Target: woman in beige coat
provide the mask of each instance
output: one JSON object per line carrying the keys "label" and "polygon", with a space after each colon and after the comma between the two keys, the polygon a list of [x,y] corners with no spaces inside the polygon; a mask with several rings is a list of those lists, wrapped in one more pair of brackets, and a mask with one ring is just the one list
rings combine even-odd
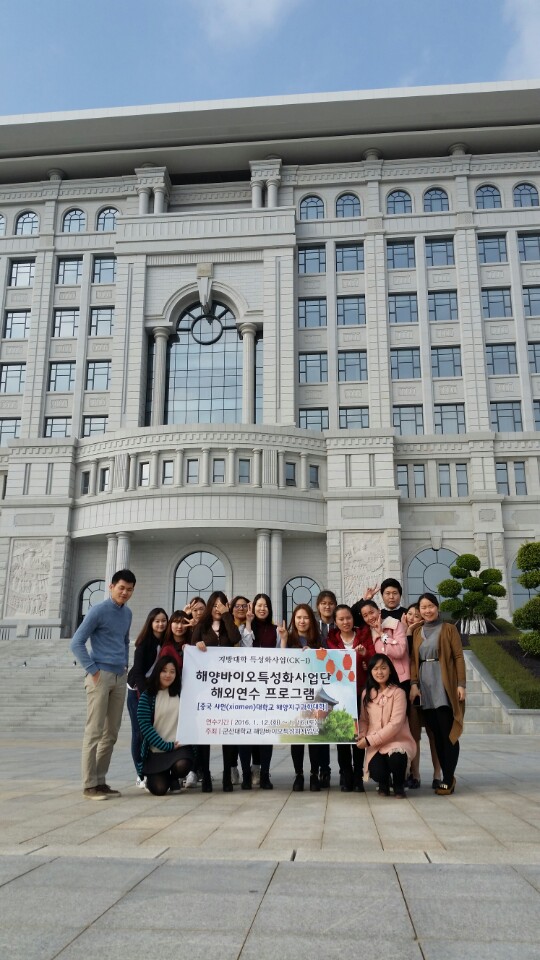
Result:
{"label": "woman in beige coat", "polygon": [[442,770],[443,781],[435,792],[446,797],[454,792],[456,783],[455,772],[459,755],[459,738],[463,730],[466,689],[465,665],[460,637],[455,625],[441,622],[437,598],[432,593],[425,593],[419,598],[418,605],[423,624],[414,631],[411,662],[411,701],[420,696],[426,726],[433,731],[439,760]]}

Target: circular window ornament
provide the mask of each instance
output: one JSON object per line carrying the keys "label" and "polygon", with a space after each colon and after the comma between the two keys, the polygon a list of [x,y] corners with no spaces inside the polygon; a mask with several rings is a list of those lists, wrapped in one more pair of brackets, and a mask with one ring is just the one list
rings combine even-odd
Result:
{"label": "circular window ornament", "polygon": [[210,345],[216,343],[220,338],[223,332],[224,327],[221,321],[212,310],[211,310],[193,319],[190,326],[190,331],[193,338],[196,342],[202,345]]}

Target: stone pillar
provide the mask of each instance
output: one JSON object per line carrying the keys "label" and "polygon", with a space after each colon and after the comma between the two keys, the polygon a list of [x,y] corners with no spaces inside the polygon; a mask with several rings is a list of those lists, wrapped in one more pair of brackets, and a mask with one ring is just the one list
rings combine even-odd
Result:
{"label": "stone pillar", "polygon": [[209,486],[209,457],[210,451],[209,447],[203,447],[202,450],[199,481],[200,485],[204,487]]}
{"label": "stone pillar", "polygon": [[154,186],[154,214],[163,214],[166,210],[166,190],[165,186]]}
{"label": "stone pillar", "polygon": [[257,535],[257,592],[270,595],[270,530],[266,529],[260,529],[256,531]]}
{"label": "stone pillar", "polygon": [[90,463],[89,469],[89,485],[88,494],[93,497],[96,493],[97,464],[96,459]]}
{"label": "stone pillar", "polygon": [[116,558],[117,570],[129,568],[130,558],[130,534],[126,532],[117,532],[117,549]]}
{"label": "stone pillar", "polygon": [[151,426],[161,426],[164,421],[164,412],[166,377],[167,345],[170,333],[169,328],[163,327],[158,327],[153,330],[155,342],[154,369],[154,378],[152,398]]}
{"label": "stone pillar", "polygon": [[257,487],[261,487],[262,483],[262,449],[256,447],[253,451],[253,485]]}
{"label": "stone pillar", "polygon": [[251,180],[252,200],[252,209],[259,209],[263,207],[263,194],[264,180]]}
{"label": "stone pillar", "polygon": [[239,327],[243,342],[243,376],[242,399],[242,423],[247,424],[253,424],[255,421],[255,337],[257,328],[255,323],[247,321],[242,323]]}
{"label": "stone pillar", "polygon": [[107,552],[105,578],[105,596],[108,597],[108,587],[117,568],[116,564],[117,556],[117,538],[116,534],[107,534]]}
{"label": "stone pillar", "polygon": [[150,187],[145,186],[143,187],[139,187],[138,191],[139,201],[139,209],[138,211],[139,215],[147,215],[149,212],[149,204],[151,191]]}
{"label": "stone pillar", "polygon": [[281,181],[281,177],[273,177],[267,180],[267,208],[274,208],[278,207],[278,193],[279,185]]}
{"label": "stone pillar", "polygon": [[151,454],[150,463],[150,468],[149,487],[155,489],[158,485],[159,452],[155,452]]}
{"label": "stone pillar", "polygon": [[282,532],[274,529],[271,533],[271,589],[270,594],[271,598],[275,622],[280,624],[283,616],[282,607]]}
{"label": "stone pillar", "polygon": [[228,447],[227,450],[226,477],[226,486],[235,486],[235,452],[236,452],[234,447]]}
{"label": "stone pillar", "polygon": [[136,455],[130,455],[129,462],[129,469],[128,490],[131,491],[135,490],[137,485],[137,459]]}
{"label": "stone pillar", "polygon": [[308,469],[308,457],[306,453],[301,453],[300,456],[301,461],[300,466],[300,490],[308,490],[309,486]]}
{"label": "stone pillar", "polygon": [[176,472],[175,485],[181,487],[183,484],[184,456],[183,449],[178,449],[176,452],[176,463],[175,470]]}
{"label": "stone pillar", "polygon": [[283,450],[279,450],[278,452],[277,485],[279,489],[285,486],[284,469],[284,461],[285,453]]}

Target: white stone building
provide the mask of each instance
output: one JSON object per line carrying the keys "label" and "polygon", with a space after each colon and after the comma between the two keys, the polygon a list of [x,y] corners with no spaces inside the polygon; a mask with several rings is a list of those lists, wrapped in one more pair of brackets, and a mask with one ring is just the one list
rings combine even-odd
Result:
{"label": "white stone building", "polygon": [[474,550],[485,564],[502,567],[512,610],[512,569],[519,544],[540,535],[539,497],[540,363],[540,84],[512,83],[260,99],[4,118],[0,120],[0,295],[3,303],[0,372],[0,469],[3,474],[0,539],[1,636],[67,636],[116,567],[131,566],[139,580],[132,604],[137,625],[155,603],[171,610],[190,596],[223,585],[228,594],[270,592],[277,614],[326,585],[349,602],[382,574],[402,578],[408,600],[439,583],[454,555]]}

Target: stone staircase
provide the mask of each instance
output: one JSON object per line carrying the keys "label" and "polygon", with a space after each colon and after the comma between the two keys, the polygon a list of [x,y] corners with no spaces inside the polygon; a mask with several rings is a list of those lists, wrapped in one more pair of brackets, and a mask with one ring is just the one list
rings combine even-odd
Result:
{"label": "stone staircase", "polygon": [[510,721],[500,701],[486,683],[480,673],[470,659],[469,651],[465,650],[465,654],[467,678],[467,696],[464,729],[464,734],[509,734],[511,730]]}

